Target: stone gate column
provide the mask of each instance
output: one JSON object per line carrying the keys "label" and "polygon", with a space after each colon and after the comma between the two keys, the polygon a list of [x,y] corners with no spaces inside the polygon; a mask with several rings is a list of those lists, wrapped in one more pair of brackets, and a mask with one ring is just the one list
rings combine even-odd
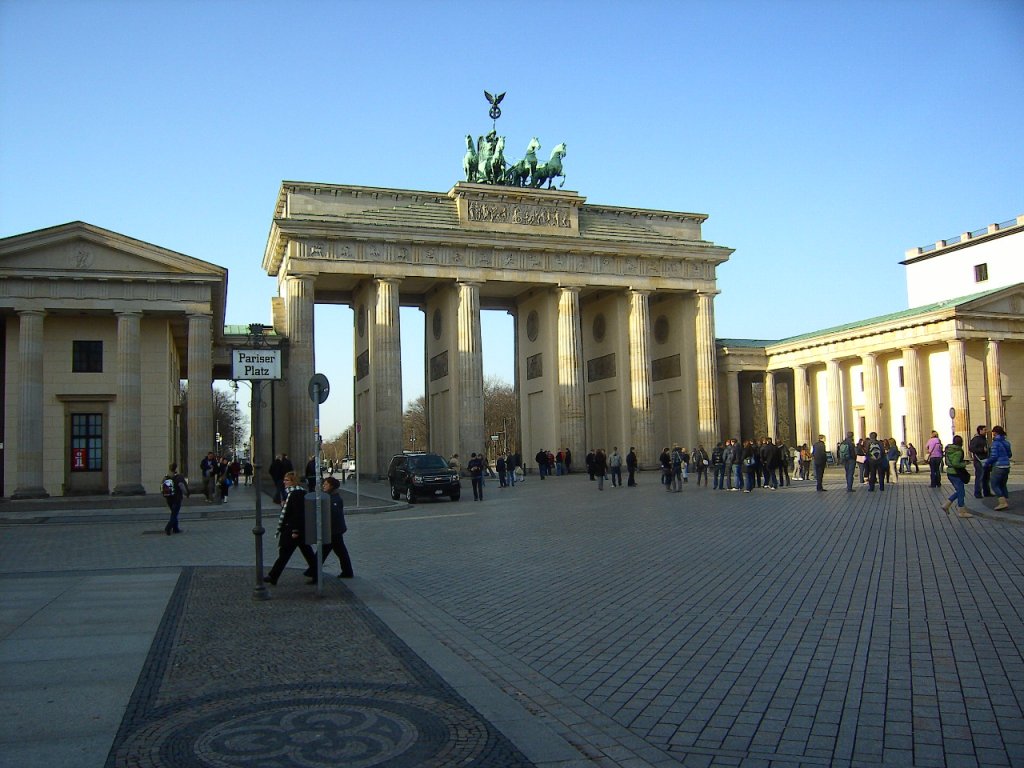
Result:
{"label": "stone gate column", "polygon": [[921,396],[921,385],[919,351],[917,347],[910,346],[903,349],[904,383],[907,429],[906,439],[908,443],[913,443],[921,456],[924,446],[925,426],[922,422]]}
{"label": "stone gate column", "polygon": [[874,431],[881,437],[890,430],[882,430],[881,420],[880,401],[877,361],[877,356],[873,353],[867,353],[861,356],[864,373],[864,409],[866,429],[868,433]]}
{"label": "stone gate column", "polygon": [[576,457],[586,453],[585,436],[585,417],[583,397],[583,378],[581,320],[579,308],[579,286],[562,286],[559,290],[557,346],[558,350],[559,423],[558,445],[554,449],[568,448]]}
{"label": "stone gate column", "polygon": [[722,438],[719,418],[717,370],[717,355],[715,341],[714,300],[715,292],[698,292],[697,299],[696,326],[696,351],[698,430],[699,441],[709,451]]}
{"label": "stone gate column", "polygon": [[459,424],[457,449],[464,461],[468,461],[469,453],[486,451],[484,440],[482,343],[480,320],[479,282],[458,281],[458,309],[457,314],[459,398]]}
{"label": "stone gate column", "polygon": [[12,499],[49,497],[44,485],[43,441],[44,327],[45,310],[26,310],[18,312],[19,321],[18,362],[19,382],[19,402],[16,488],[11,495]]}
{"label": "stone gate column", "polygon": [[986,373],[987,381],[986,392],[988,407],[988,425],[993,426],[1005,426],[1005,413],[1001,380],[1000,353],[1000,340],[990,339],[987,346],[986,363]]}
{"label": "stone gate column", "polygon": [[314,278],[310,276],[287,276],[284,281],[288,342],[288,396],[289,418],[288,443],[282,450],[289,455],[296,470],[301,476],[309,458],[315,452],[314,425],[314,404],[309,395],[309,382],[315,371],[314,334]]}
{"label": "stone gate column", "polygon": [[950,361],[950,371],[952,406],[955,410],[953,425],[955,432],[963,437],[965,444],[969,442],[970,436],[970,421],[967,382],[966,351],[966,342],[962,339],[953,339],[948,342]]}
{"label": "stone gate column", "polygon": [[802,365],[793,366],[794,394],[794,403],[796,427],[795,441],[798,445],[811,444],[810,425],[810,404],[809,387],[807,375],[807,367]]}
{"label": "stone gate column", "polygon": [[739,392],[739,372],[735,371],[728,371],[726,377],[728,408],[728,433],[727,437],[742,440],[741,433],[740,395]]}
{"label": "stone gate column", "polygon": [[841,371],[840,362],[836,359],[831,359],[826,362],[826,387],[827,391],[829,424],[827,429],[819,429],[820,433],[825,435],[826,448],[832,450],[831,446],[837,445],[840,440],[845,437],[845,429]]}
{"label": "stone gate column", "polygon": [[146,493],[142,483],[141,430],[142,406],[141,361],[141,324],[142,312],[117,312],[117,342],[118,384],[116,406],[117,419],[116,444],[116,459],[113,463],[114,485],[112,495],[141,495]]}
{"label": "stone gate column", "polygon": [[376,301],[370,339],[375,410],[373,417],[376,434],[377,458],[377,471],[382,474],[386,471],[392,455],[403,451],[403,422],[404,404],[402,386],[399,279],[381,278],[374,281],[376,288]]}
{"label": "stone gate column", "polygon": [[629,294],[630,301],[629,314],[629,355],[631,398],[630,402],[632,435],[630,444],[636,447],[639,462],[642,467],[653,467],[657,461],[657,453],[654,447],[653,413],[651,407],[651,380],[649,291],[630,289]]}
{"label": "stone gate column", "polygon": [[202,488],[202,478],[201,463],[207,452],[215,450],[212,384],[212,315],[198,313],[188,315],[187,427],[188,443],[186,454],[188,462],[187,472],[193,490]]}
{"label": "stone gate column", "polygon": [[775,379],[774,372],[770,371],[766,371],[764,380],[766,412],[766,436],[771,437],[774,441],[777,436],[777,408],[775,388]]}

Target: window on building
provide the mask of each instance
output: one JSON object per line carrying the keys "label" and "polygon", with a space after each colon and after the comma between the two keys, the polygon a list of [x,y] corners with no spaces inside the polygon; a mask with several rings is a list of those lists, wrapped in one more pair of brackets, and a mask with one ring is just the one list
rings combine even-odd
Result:
{"label": "window on building", "polygon": [[103,341],[89,341],[75,340],[73,344],[72,372],[93,373],[101,373],[103,369]]}
{"label": "window on building", "polygon": [[902,365],[897,367],[898,381],[898,386],[902,388],[906,387],[905,386],[904,373],[904,368]]}
{"label": "window on building", "polygon": [[73,413],[71,417],[71,471],[101,471],[103,467],[103,413]]}
{"label": "window on building", "polygon": [[859,375],[859,382],[860,392],[864,393],[865,389],[865,378],[863,370]]}
{"label": "window on building", "polygon": [[987,263],[983,263],[974,266],[975,282],[983,282],[988,280],[988,274]]}

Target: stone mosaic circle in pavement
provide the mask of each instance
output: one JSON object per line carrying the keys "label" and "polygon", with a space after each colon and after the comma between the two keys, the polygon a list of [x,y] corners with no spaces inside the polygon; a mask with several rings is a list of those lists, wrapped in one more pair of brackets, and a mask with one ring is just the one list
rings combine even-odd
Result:
{"label": "stone mosaic circle in pavement", "polygon": [[269,602],[253,601],[251,568],[186,568],[172,598],[107,761],[107,767],[286,768],[445,766],[528,766],[532,765],[507,739],[482,718],[340,583],[324,584],[324,599],[318,599],[296,570],[286,571]]}

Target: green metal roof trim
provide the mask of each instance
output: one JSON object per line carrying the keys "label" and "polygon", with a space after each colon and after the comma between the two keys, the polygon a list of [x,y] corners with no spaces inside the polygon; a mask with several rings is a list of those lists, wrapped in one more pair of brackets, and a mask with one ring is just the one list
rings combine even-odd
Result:
{"label": "green metal roof trim", "polygon": [[717,338],[716,345],[720,347],[749,348],[762,348],[779,342],[772,340],[761,340],[751,339]]}
{"label": "green metal roof trim", "polygon": [[[249,333],[249,325],[224,325],[224,335],[232,335],[247,336]],[[266,328],[265,333],[266,336],[277,336],[276,332],[271,328]]]}
{"label": "green metal roof trim", "polygon": [[851,330],[911,317],[951,308],[1006,290],[1007,285],[1000,288],[993,289],[965,296],[941,301],[880,316],[819,330],[782,339],[772,344],[782,344],[819,336]]}
{"label": "green metal roof trim", "polygon": [[754,348],[778,345],[839,332],[853,330],[904,318],[908,318],[958,306],[1006,290],[1007,285],[999,288],[933,303],[888,314],[777,340],[735,339],[716,339],[716,345],[721,347]]}

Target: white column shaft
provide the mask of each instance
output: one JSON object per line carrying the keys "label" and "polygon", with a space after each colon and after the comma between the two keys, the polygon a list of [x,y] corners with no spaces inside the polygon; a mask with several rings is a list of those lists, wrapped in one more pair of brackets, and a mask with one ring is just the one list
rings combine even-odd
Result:
{"label": "white column shaft", "polygon": [[207,452],[215,450],[214,436],[212,388],[212,317],[207,314],[189,314],[187,363],[188,367],[187,422],[188,445],[187,449],[188,463],[187,472],[194,488],[199,488],[202,481],[201,463]]}
{"label": "white column shaft", "polygon": [[[862,356],[862,363],[864,375],[864,409],[866,429],[868,433],[873,431],[881,435],[889,430],[882,430],[877,359],[875,354],[867,353]],[[842,434],[839,439],[844,438],[846,434]]]}
{"label": "white column shaft", "polygon": [[301,474],[310,456],[315,452],[315,435],[314,431],[315,407],[309,395],[309,382],[315,372],[314,340],[314,278],[307,276],[290,276],[285,279],[285,299],[288,340],[288,382],[289,416],[288,445],[281,449],[289,455],[296,470]]}
{"label": "white column shaft", "polygon": [[829,421],[828,427],[820,430],[826,437],[826,446],[833,446],[838,444],[845,436],[841,370],[839,360],[832,359],[826,362],[827,382],[828,415]]}
{"label": "white column shaft", "polygon": [[479,284],[470,282],[458,282],[457,334],[458,352],[457,366],[459,386],[459,430],[457,451],[466,461],[471,453],[485,451],[484,438],[482,340],[480,322]]}
{"label": "white column shaft", "polygon": [[402,380],[399,279],[379,279],[374,282],[377,288],[370,348],[371,372],[373,379],[374,421],[376,433],[377,459],[378,473],[386,472],[391,456],[403,450],[402,420],[404,409]]}
{"label": "white column shaft", "polygon": [[919,353],[917,347],[908,347],[903,349],[904,379],[904,387],[906,410],[906,439],[908,443],[912,443],[919,452],[923,449],[927,430],[922,422],[922,412],[920,395],[921,385]]}
{"label": "white column shaft", "polygon": [[986,366],[987,386],[986,391],[988,406],[989,426],[1005,426],[1005,413],[1001,380],[1000,351],[1000,342],[996,340],[989,340],[986,357]]}
{"label": "white column shaft", "polygon": [[709,450],[721,439],[718,398],[717,357],[715,342],[714,293],[699,292],[697,299],[696,326],[696,355],[698,423],[699,442]]}
{"label": "white column shaft", "polygon": [[966,342],[961,339],[953,339],[948,342],[949,355],[952,405],[955,410],[955,415],[952,426],[956,434],[963,436],[965,443],[969,442],[970,422],[967,380],[966,351]]}
{"label": "white column shaft", "polygon": [[44,322],[45,312],[33,310],[18,312],[19,322],[18,357],[19,361],[19,410],[18,417],[17,474],[15,491],[11,494],[12,498],[36,498],[49,496],[44,486],[43,435]]}
{"label": "white column shaft", "polygon": [[650,467],[657,463],[657,453],[654,447],[654,437],[653,414],[651,408],[650,320],[648,303],[649,293],[644,291],[631,290],[629,316],[631,415],[633,438],[630,443],[637,448],[638,459],[641,466]]}
{"label": "white column shaft", "polygon": [[583,396],[583,371],[578,287],[562,287],[559,294],[558,317],[558,354],[559,426],[558,449],[567,448],[575,455],[581,455],[586,452],[585,437],[585,418]]}
{"label": "white column shaft", "polygon": [[793,366],[796,432],[795,439],[797,445],[810,445],[812,441],[810,423],[810,399],[809,386],[806,366]]}
{"label": "white column shaft", "polygon": [[116,407],[117,420],[116,439],[117,450],[113,465],[114,485],[112,493],[116,495],[140,495],[145,493],[142,483],[141,430],[142,408],[141,359],[141,312],[125,312],[117,314],[117,341],[118,385]]}

